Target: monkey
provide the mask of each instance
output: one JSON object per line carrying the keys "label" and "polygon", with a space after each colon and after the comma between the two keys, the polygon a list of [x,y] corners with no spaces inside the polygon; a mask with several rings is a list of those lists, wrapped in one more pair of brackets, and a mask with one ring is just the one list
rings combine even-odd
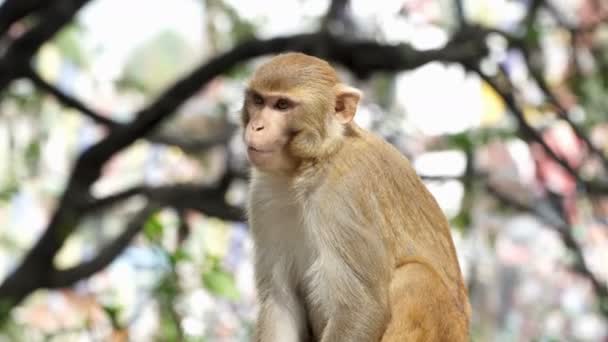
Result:
{"label": "monkey", "polygon": [[317,341],[326,342],[469,341],[470,306],[446,217],[405,156],[378,136],[358,126],[353,119],[362,95],[361,91],[341,82],[335,69],[325,60],[298,52],[289,52],[274,56],[256,69],[246,87],[241,115],[244,142],[251,167],[250,189],[247,206],[247,215],[254,246],[254,271],[259,307],[253,338],[257,342],[277,341],[284,342]]}

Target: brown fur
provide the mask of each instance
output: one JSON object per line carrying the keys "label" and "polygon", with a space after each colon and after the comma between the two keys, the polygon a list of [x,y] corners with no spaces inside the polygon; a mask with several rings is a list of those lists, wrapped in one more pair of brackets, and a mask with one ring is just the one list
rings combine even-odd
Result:
{"label": "brown fur", "polygon": [[[470,309],[447,221],[433,198],[405,158],[389,144],[351,122],[360,95],[357,91],[339,83],[336,73],[325,61],[301,54],[291,53],[277,56],[257,70],[248,88],[264,97],[264,105],[254,105],[247,99],[244,107],[245,141],[249,147],[272,152],[248,152],[254,166],[249,205],[250,222],[256,250],[256,279],[261,305],[256,332],[256,341],[427,341],[467,341]],[[287,110],[276,110],[275,102],[287,97],[297,104]]]}

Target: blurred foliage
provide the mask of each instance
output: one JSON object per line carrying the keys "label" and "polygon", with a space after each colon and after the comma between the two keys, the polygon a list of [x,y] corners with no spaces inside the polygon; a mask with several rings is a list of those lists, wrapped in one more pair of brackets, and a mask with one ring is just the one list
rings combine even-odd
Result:
{"label": "blurred foliage", "polygon": [[119,84],[125,87],[129,87],[134,88],[145,93],[157,93],[177,78],[181,74],[190,68],[195,61],[196,53],[181,36],[172,31],[166,31],[160,33],[138,48],[134,52],[125,66],[125,72]]}
{"label": "blurred foliage", "polygon": [[66,59],[72,62],[76,66],[80,68],[87,68],[91,57],[82,46],[83,37],[82,28],[77,21],[66,26],[54,39],[54,43]]}
{"label": "blurred foliage", "polygon": [[151,216],[147,221],[144,226],[143,231],[146,237],[151,241],[155,243],[160,243],[163,233],[164,227],[160,221],[157,216]]}
{"label": "blurred foliage", "polygon": [[178,285],[178,280],[176,274],[173,272],[169,272],[161,279],[154,294],[154,298],[156,298],[159,303],[161,324],[158,332],[157,339],[161,341],[179,341],[183,340],[183,332],[180,324],[180,318],[175,310],[174,305],[176,299],[180,292]]}
{"label": "blurred foliage", "polygon": [[12,198],[12,196],[18,192],[20,187],[18,183],[16,182],[10,182],[9,184],[4,186],[4,188],[0,189],[0,201],[4,201],[5,202]]}
{"label": "blurred foliage", "polygon": [[30,142],[27,146],[24,155],[26,164],[28,170],[31,170],[31,172],[35,172],[39,169],[38,167],[38,163],[40,159],[41,151],[41,142],[37,139]]}
{"label": "blurred foliage", "polygon": [[205,271],[203,271],[202,278],[203,283],[207,290],[216,295],[232,300],[239,300],[239,293],[236,287],[234,277],[232,274],[222,269],[221,265],[221,261],[219,258],[212,256],[207,256]]}
{"label": "blurred foliage", "polygon": [[[231,5],[224,1],[220,0],[202,0],[205,4],[209,14],[207,17],[208,25],[207,27],[210,32],[209,37],[212,43],[212,49],[216,49],[220,48],[220,39],[225,40],[221,47],[227,44],[232,44],[246,40],[254,37],[256,30],[256,26],[253,24],[243,19]],[[228,31],[220,32],[218,26],[226,26],[224,25],[228,24]],[[226,35],[221,38],[220,35]],[[221,21],[225,21],[222,25]]]}

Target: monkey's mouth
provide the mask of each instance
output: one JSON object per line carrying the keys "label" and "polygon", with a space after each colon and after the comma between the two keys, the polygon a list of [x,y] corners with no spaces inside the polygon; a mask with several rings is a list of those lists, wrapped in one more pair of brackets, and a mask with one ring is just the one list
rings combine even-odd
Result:
{"label": "monkey's mouth", "polygon": [[273,151],[267,150],[259,149],[252,146],[248,146],[248,153],[262,153],[262,154],[266,153],[270,153]]}

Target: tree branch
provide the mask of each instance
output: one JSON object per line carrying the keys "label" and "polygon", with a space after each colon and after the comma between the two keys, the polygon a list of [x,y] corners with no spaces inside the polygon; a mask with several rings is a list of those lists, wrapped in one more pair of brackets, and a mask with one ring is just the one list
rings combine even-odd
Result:
{"label": "tree branch", "polygon": [[[608,159],[604,153],[591,142],[588,136],[584,133],[582,129],[571,120],[565,108],[559,102],[557,98],[546,82],[543,76],[533,65],[531,59],[530,50],[523,40],[512,36],[505,32],[498,30],[490,30],[504,37],[509,42],[509,46],[518,50],[522,53],[527,68],[532,78],[539,88],[547,98],[550,103],[555,107],[557,115],[569,125],[575,134],[587,147],[591,153],[597,156],[604,166],[605,170],[608,170]],[[531,30],[538,11],[546,1],[540,0],[533,0],[527,16],[524,20],[525,26],[527,27],[526,32]]]}
{"label": "tree branch", "polygon": [[88,212],[92,212],[102,210],[114,205],[127,199],[134,196],[144,194],[147,190],[146,186],[140,185],[115,193],[105,197],[92,200],[86,205],[85,210]]}
{"label": "tree branch", "polygon": [[[487,191],[500,202],[504,205],[511,207],[519,211],[530,213],[548,226],[555,230],[559,235],[566,248],[574,254],[574,264],[571,268],[580,275],[589,279],[597,296],[603,300],[608,300],[608,286],[594,274],[589,268],[582,252],[580,244],[574,239],[571,226],[557,215],[550,215],[548,211],[544,210],[538,205],[531,205],[524,203],[505,194],[486,182],[485,186]],[[440,181],[457,180],[461,180],[465,182],[473,177],[466,175],[456,177],[450,176],[433,176],[419,175],[423,180]],[[608,316],[608,308],[601,306],[599,309],[604,316]],[[485,175],[482,174],[474,178],[484,178]]]}
{"label": "tree branch", "polygon": [[194,138],[168,134],[161,132],[155,132],[148,134],[145,138],[152,143],[175,146],[187,152],[200,152],[215,146],[224,145],[229,141],[237,130],[238,126],[228,122],[226,122],[222,130],[215,132],[210,136],[198,137]]}
{"label": "tree branch", "polygon": [[245,221],[245,214],[243,209],[239,207],[235,207],[227,204],[225,198],[225,191],[227,190],[220,186],[208,188],[193,184],[176,184],[172,185],[146,189],[145,193],[151,200],[163,206],[169,206],[179,210],[188,210],[186,209],[196,210],[208,216],[220,218],[229,221]]}
{"label": "tree branch", "polygon": [[603,152],[592,143],[588,136],[584,133],[582,129],[571,120],[565,108],[561,104],[553,92],[549,87],[544,78],[539,71],[532,67],[530,60],[529,51],[522,46],[520,48],[524,56],[524,60],[526,61],[526,65],[533,79],[540,89],[545,95],[549,101],[554,107],[559,118],[565,121],[571,128],[575,134],[587,147],[591,153],[599,158],[603,165],[605,170],[608,171],[608,159]]}
{"label": "tree branch", "polygon": [[601,13],[599,18],[593,22],[583,26],[577,26],[570,22],[569,23],[568,19],[549,1],[544,0],[542,5],[543,5],[559,25],[570,31],[571,34],[576,35],[576,34],[590,32],[596,29],[599,25],[608,21],[608,12]]}
{"label": "tree branch", "polygon": [[321,30],[326,31],[331,29],[332,24],[342,22],[346,25],[352,23],[344,21],[350,21],[347,15],[347,11],[350,4],[350,0],[332,0],[328,8],[327,12],[322,21]]}
{"label": "tree branch", "polygon": [[125,230],[114,240],[103,248],[92,260],[84,262],[76,266],[62,270],[55,270],[51,275],[48,286],[50,288],[58,288],[71,286],[78,281],[88,277],[103,269],[111,263],[116,257],[122,253],[132,240],[142,229],[145,223],[152,214],[158,209],[152,205],[148,205],[129,222]]}
{"label": "tree branch", "polygon": [[484,74],[478,67],[470,65],[466,65],[468,69],[476,72],[486,83],[492,87],[505,103],[509,109],[509,111],[515,118],[519,125],[521,134],[523,134],[525,139],[530,138],[541,146],[547,155],[552,159],[566,171],[580,184],[584,185],[588,190],[598,193],[608,194],[608,184],[597,181],[588,181],[582,178],[578,173],[567,161],[556,154],[548,145],[542,137],[526,120],[523,113],[519,108],[513,94],[510,89],[508,90],[502,89],[495,80]]}
{"label": "tree branch", "polygon": [[93,200],[85,206],[85,211],[89,212],[101,210],[137,195],[143,195],[150,201],[158,204],[164,207],[172,207],[179,210],[196,210],[206,215],[229,221],[245,221],[245,216],[242,208],[233,206],[227,204],[225,198],[226,186],[221,182],[214,186],[203,186],[199,184],[191,183],[182,183],[156,187],[138,186],[98,199]]}
{"label": "tree branch", "polygon": [[468,24],[466,18],[465,10],[464,5],[462,0],[456,0],[454,1],[455,3],[456,19],[460,28],[464,27]]}
{"label": "tree branch", "polygon": [[[58,101],[66,106],[77,110],[97,123],[107,127],[109,129],[115,129],[124,125],[101,115],[77,99],[60,90],[57,86],[51,84],[45,80],[35,71],[30,67],[26,72],[26,76],[40,89],[47,92],[56,98]],[[172,145],[180,148],[185,151],[201,151],[217,145],[226,143],[237,129],[234,125],[227,124],[227,128],[224,131],[217,133],[213,136],[194,139],[168,135],[163,133],[153,132],[146,137],[150,142],[167,145]]]}
{"label": "tree branch", "polygon": [[80,8],[86,4],[89,0],[55,0],[41,15],[41,19],[39,23],[12,43],[4,54],[0,59],[0,89],[4,89],[12,80],[23,75],[29,66],[30,61],[33,56],[41,45],[52,37],[66,24],[70,21]]}
{"label": "tree branch", "polygon": [[[559,235],[562,241],[567,248],[574,256],[574,263],[573,270],[585,277],[589,280],[597,296],[603,301],[608,299],[608,288],[604,282],[597,278],[595,274],[590,270],[585,259],[579,244],[574,238],[572,232],[572,228],[564,220],[556,221],[554,217],[548,216],[546,212],[541,210],[536,206],[532,206],[520,202],[499,191],[488,183],[486,186],[487,191],[505,205],[512,207],[520,211],[531,213],[549,226],[554,228]],[[599,310],[604,316],[608,316],[608,309],[604,306],[600,305]]]}
{"label": "tree branch", "polygon": [[526,15],[523,20],[522,25],[524,27],[526,34],[530,33],[532,31],[534,23],[536,22],[537,17],[539,10],[544,2],[544,0],[532,0],[530,4]]}
{"label": "tree branch", "polygon": [[179,222],[178,228],[177,237],[178,246],[182,246],[184,242],[185,241],[186,241],[190,234],[191,228],[188,222],[188,219],[186,210],[182,209],[177,209],[177,213]]}
{"label": "tree branch", "polygon": [[3,36],[14,23],[33,13],[34,13],[48,5],[50,1],[40,0],[5,0],[0,6],[0,37]]}
{"label": "tree branch", "polygon": [[28,67],[24,75],[28,78],[40,89],[47,92],[56,98],[58,101],[66,106],[76,109],[94,121],[111,129],[115,128],[121,125],[121,124],[109,118],[102,116],[79,100],[67,94],[45,80],[35,71],[30,67]]}

